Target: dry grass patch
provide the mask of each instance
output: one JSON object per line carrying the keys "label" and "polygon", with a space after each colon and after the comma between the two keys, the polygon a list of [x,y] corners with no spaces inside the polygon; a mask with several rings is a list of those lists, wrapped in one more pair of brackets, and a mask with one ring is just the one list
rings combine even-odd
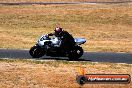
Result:
{"label": "dry grass patch", "polygon": [[131,31],[132,23],[132,8],[131,4],[123,4],[107,5],[100,4],[96,5],[48,5],[44,6],[44,5],[21,6],[0,6],[0,34],[2,34],[2,36],[0,36],[1,40],[0,39],[1,44],[0,47],[3,48],[30,48],[34,43],[35,45],[35,41],[39,35],[48,33],[52,31],[56,25],[61,25],[64,29],[68,31],[75,37],[83,37],[87,39],[88,41],[83,47],[85,50],[90,51],[96,51],[127,52],[132,52],[132,34],[132,29]]}
{"label": "dry grass patch", "polygon": [[[77,69],[77,67],[81,66],[86,67],[86,69],[87,73],[92,74],[110,74],[108,73],[115,74],[131,74],[132,76],[132,65],[124,64],[103,63],[99,63],[83,62],[76,62],[58,61],[39,61],[21,60],[5,60],[1,59],[0,62],[0,87],[3,88],[21,87],[22,88],[32,87],[32,88],[36,87],[43,88],[79,88],[80,86],[77,84],[75,79],[77,74],[78,74]],[[130,84],[88,84],[81,87],[81,88],[86,88],[90,87],[95,88],[113,88],[111,87],[120,88],[130,88],[131,85],[132,87],[132,83]]]}
{"label": "dry grass patch", "polygon": [[3,0],[5,1],[1,0],[0,1],[1,2],[114,2],[127,1],[132,1],[130,0]]}

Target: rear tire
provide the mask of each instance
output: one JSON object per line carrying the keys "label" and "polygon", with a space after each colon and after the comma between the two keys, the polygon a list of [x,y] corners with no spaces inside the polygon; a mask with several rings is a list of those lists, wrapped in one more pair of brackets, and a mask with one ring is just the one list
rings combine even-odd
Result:
{"label": "rear tire", "polygon": [[73,49],[75,50],[73,50],[69,53],[68,58],[71,60],[77,60],[82,56],[84,51],[83,51],[82,47],[78,46]]}
{"label": "rear tire", "polygon": [[30,55],[34,58],[38,58],[42,57],[45,53],[44,54],[44,50],[43,50],[38,46],[37,45],[32,47],[31,48],[29,51]]}

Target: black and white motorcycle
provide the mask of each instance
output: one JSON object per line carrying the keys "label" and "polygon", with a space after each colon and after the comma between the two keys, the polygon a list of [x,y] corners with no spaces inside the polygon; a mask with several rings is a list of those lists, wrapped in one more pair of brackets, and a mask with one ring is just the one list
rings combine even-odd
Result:
{"label": "black and white motorcycle", "polygon": [[83,50],[81,46],[80,48],[80,45],[85,43],[86,41],[86,39],[82,38],[74,38],[76,44],[75,44],[74,48],[69,51],[71,52],[66,53],[68,52],[65,52],[61,47],[60,49],[61,41],[58,37],[52,36],[50,39],[50,37],[46,35],[43,35],[38,39],[37,44],[36,44],[32,47],[31,48],[29,51],[30,55],[34,58],[39,58],[45,55],[47,56],[56,57],[67,57],[71,60],[75,60],[79,58],[83,55]]}

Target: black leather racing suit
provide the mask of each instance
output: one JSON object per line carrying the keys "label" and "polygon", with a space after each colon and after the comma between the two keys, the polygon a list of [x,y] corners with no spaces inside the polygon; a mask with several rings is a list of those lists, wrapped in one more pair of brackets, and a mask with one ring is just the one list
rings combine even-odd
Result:
{"label": "black leather racing suit", "polygon": [[74,45],[75,47],[75,43],[74,39],[71,34],[70,35],[67,31],[63,31],[60,33],[59,34],[54,32],[54,33],[47,34],[50,36],[56,35],[54,36],[58,37],[62,40],[60,48],[61,47],[64,51],[69,52],[72,48],[73,50]]}

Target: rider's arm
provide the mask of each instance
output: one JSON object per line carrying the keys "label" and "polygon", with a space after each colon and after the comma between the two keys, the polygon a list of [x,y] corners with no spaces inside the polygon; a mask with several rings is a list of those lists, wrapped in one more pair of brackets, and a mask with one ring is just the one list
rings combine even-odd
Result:
{"label": "rider's arm", "polygon": [[53,36],[54,34],[55,33],[52,33],[48,34],[48,36]]}

